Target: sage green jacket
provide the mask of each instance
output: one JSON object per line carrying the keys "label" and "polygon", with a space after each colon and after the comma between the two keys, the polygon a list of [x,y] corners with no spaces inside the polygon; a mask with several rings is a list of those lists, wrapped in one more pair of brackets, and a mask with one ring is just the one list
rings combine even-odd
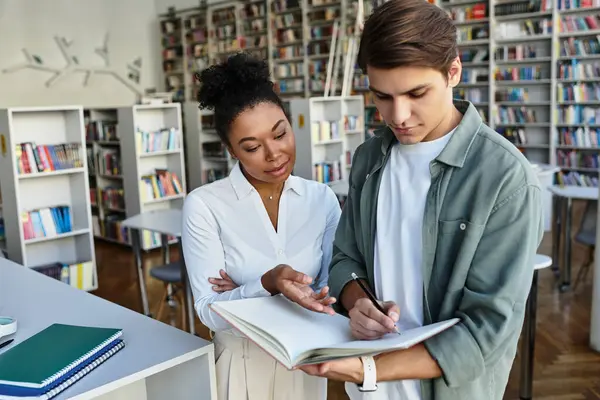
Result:
{"label": "sage green jacket", "polygon": [[[543,236],[541,188],[536,175],[527,159],[508,141],[486,125],[473,105],[465,101],[455,101],[455,106],[463,114],[463,118],[446,147],[430,165],[431,186],[427,196],[423,224],[422,273],[424,281],[424,323],[428,324],[457,317],[461,320],[457,325],[423,343],[444,372],[440,379],[422,380],[422,400],[502,400],[515,355],[533,275],[534,256]],[[335,236],[333,256],[329,272],[330,294],[338,299],[343,288],[351,279],[352,272],[365,279],[374,287],[374,241],[376,229],[377,201],[382,172],[396,140],[390,128],[383,128],[358,148],[353,158],[348,195]],[[347,314],[338,300],[335,311]]]}

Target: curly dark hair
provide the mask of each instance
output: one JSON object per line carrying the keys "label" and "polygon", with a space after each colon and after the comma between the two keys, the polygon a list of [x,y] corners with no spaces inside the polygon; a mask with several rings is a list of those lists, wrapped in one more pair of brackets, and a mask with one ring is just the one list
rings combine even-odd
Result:
{"label": "curly dark hair", "polygon": [[274,89],[274,84],[271,80],[268,63],[243,52],[239,52],[229,57],[226,61],[209,67],[196,75],[201,85],[198,95],[199,108],[215,110],[215,127],[219,136],[224,143],[229,144],[228,135],[230,126],[240,113],[261,103],[268,102],[281,107],[289,121],[290,120],[282,101]]}

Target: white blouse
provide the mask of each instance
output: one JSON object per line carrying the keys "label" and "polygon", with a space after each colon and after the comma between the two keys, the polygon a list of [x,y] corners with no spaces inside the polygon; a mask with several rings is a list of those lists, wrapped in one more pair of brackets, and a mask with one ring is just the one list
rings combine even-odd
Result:
{"label": "white blouse", "polygon": [[[259,194],[244,176],[237,163],[228,177],[200,187],[192,191],[186,198],[183,210],[182,245],[194,300],[194,306],[202,323],[214,332],[231,329],[230,325],[207,307],[213,302],[271,295],[262,287],[261,278],[264,273],[280,264],[285,264],[312,277],[314,290],[319,290],[327,284],[329,264],[331,260],[333,241],[341,211],[337,197],[327,185],[291,175],[285,183],[280,199],[277,232],[273,227]],[[208,278],[220,278],[219,272],[223,268],[239,287],[224,293],[215,292]]]}

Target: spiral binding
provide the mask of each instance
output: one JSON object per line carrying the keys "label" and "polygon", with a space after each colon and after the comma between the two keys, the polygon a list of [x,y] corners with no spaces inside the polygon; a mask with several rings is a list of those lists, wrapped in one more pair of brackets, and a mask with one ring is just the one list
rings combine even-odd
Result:
{"label": "spiral binding", "polygon": [[125,346],[125,342],[121,341],[107,352],[78,372],[70,378],[58,386],[49,391],[40,397],[41,400],[48,400],[54,397],[67,388],[79,380],[116,353],[120,350]]}
{"label": "spiral binding", "polygon": [[100,350],[106,346],[111,342],[122,336],[123,331],[120,331],[114,335],[90,351],[58,372],[48,378],[42,382],[41,387],[47,386],[67,373],[72,369],[76,367],[83,362],[95,354]]}

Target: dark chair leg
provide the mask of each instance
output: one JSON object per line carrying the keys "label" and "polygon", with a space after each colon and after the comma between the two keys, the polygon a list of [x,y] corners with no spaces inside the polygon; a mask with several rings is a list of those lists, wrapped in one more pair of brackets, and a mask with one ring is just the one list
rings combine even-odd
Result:
{"label": "dark chair leg", "polygon": [[581,266],[576,278],[573,288],[574,292],[576,290],[578,286],[581,281],[586,279],[589,271],[594,261],[594,257],[595,247],[593,246],[588,249],[588,256],[586,262]]}
{"label": "dark chair leg", "polygon": [[521,346],[520,391],[519,395],[520,399],[527,400],[532,399],[532,386],[534,367],[534,353],[535,347],[536,325],[537,292],[538,274],[538,270],[534,271],[533,280],[529,296],[527,301]]}

